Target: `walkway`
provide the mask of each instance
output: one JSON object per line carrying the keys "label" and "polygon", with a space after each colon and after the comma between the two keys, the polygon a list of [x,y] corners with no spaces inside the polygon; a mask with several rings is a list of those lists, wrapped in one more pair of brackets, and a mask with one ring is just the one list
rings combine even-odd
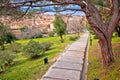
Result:
{"label": "walkway", "polygon": [[59,58],[49,69],[45,75],[40,79],[42,80],[85,80],[86,65],[86,61],[87,45],[89,33],[87,31],[81,38],[68,47],[68,48]]}

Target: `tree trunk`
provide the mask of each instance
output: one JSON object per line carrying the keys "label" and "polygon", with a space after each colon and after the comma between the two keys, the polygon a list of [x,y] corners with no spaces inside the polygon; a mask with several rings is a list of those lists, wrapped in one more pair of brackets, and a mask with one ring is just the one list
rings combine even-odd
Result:
{"label": "tree trunk", "polygon": [[60,35],[61,42],[63,43],[64,41],[62,35]]}
{"label": "tree trunk", "polygon": [[114,59],[112,50],[111,39],[111,38],[113,38],[108,35],[100,39],[99,40],[99,44],[101,48],[102,57],[104,66],[109,66],[113,61],[114,63]]}
{"label": "tree trunk", "polygon": [[92,28],[92,29],[95,33],[99,39],[99,43],[101,48],[102,57],[103,59],[103,63],[105,66],[109,66],[113,61],[114,63],[114,59],[113,55],[111,42],[112,36],[112,34],[114,30],[119,19],[118,15],[119,16],[120,16],[119,9],[119,3],[118,5],[119,1],[118,3],[119,0],[112,0],[111,4],[112,6],[112,10],[111,8],[112,13],[111,17],[110,15],[111,18],[109,22],[109,23],[103,21],[102,16],[101,16],[99,11],[96,6],[92,4],[91,1],[92,0],[85,0],[87,1],[83,3],[85,4],[78,4],[80,5],[83,12],[85,12],[86,16],[87,19],[89,23]]}

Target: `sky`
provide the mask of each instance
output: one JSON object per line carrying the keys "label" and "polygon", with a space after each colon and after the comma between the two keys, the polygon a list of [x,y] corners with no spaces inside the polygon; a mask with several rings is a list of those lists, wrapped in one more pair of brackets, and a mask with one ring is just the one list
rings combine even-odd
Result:
{"label": "sky", "polygon": [[[66,14],[75,13],[73,15],[85,15],[84,12],[80,11],[78,11],[74,13],[73,11],[63,11],[65,12],[61,12],[61,14]],[[47,12],[44,14],[54,15],[56,13],[54,12]]]}
{"label": "sky", "polygon": [[[30,8],[30,12],[32,10],[38,11],[39,12],[41,10],[46,10],[44,11],[50,10],[55,11],[55,10],[54,6],[46,6],[48,7],[44,7],[40,8],[41,7]],[[59,12],[62,14],[66,14],[75,13],[73,15],[85,15],[84,12],[80,11],[76,11],[76,13],[75,11],[67,10],[68,11]],[[68,5],[70,6],[65,6],[66,8],[79,9],[80,9],[80,7],[76,5]],[[45,14],[53,15],[57,13],[54,12],[46,12]],[[22,7],[21,10],[25,11],[27,8],[28,7]],[[64,8],[60,7],[59,6],[59,10],[62,10]]]}

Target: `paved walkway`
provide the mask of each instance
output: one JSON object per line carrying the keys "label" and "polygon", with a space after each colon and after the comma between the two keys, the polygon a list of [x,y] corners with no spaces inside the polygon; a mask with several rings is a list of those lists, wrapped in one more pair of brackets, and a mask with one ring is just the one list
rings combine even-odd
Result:
{"label": "paved walkway", "polygon": [[43,80],[84,80],[86,79],[82,77],[84,76],[85,78],[85,74],[84,74],[86,69],[83,68],[86,67],[84,63],[85,63],[86,57],[86,55],[87,51],[86,53],[88,38],[89,34],[87,31],[81,38],[68,47],[68,48],[59,58],[49,69],[45,75],[40,79]]}

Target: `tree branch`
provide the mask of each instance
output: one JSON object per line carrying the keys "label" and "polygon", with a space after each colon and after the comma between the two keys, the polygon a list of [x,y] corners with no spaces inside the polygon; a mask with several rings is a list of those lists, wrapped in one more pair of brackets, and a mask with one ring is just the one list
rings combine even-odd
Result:
{"label": "tree branch", "polygon": [[[19,17],[18,18],[18,19],[21,18],[26,15],[29,10],[31,6],[29,6],[26,10],[24,14],[23,14]],[[32,2],[30,2],[30,5],[32,5]]]}
{"label": "tree branch", "polygon": [[77,12],[78,11],[83,11],[80,9],[69,8],[65,8],[61,10],[44,10],[40,11],[40,13],[53,12],[62,12],[70,10],[70,11],[74,11],[74,13],[73,14]]}
{"label": "tree branch", "polygon": [[108,30],[110,34],[111,32],[111,35],[114,30],[118,21],[120,17],[119,13],[120,15],[119,10],[120,12],[119,6],[120,8],[118,0],[113,0],[113,14],[109,23],[109,25]]}

